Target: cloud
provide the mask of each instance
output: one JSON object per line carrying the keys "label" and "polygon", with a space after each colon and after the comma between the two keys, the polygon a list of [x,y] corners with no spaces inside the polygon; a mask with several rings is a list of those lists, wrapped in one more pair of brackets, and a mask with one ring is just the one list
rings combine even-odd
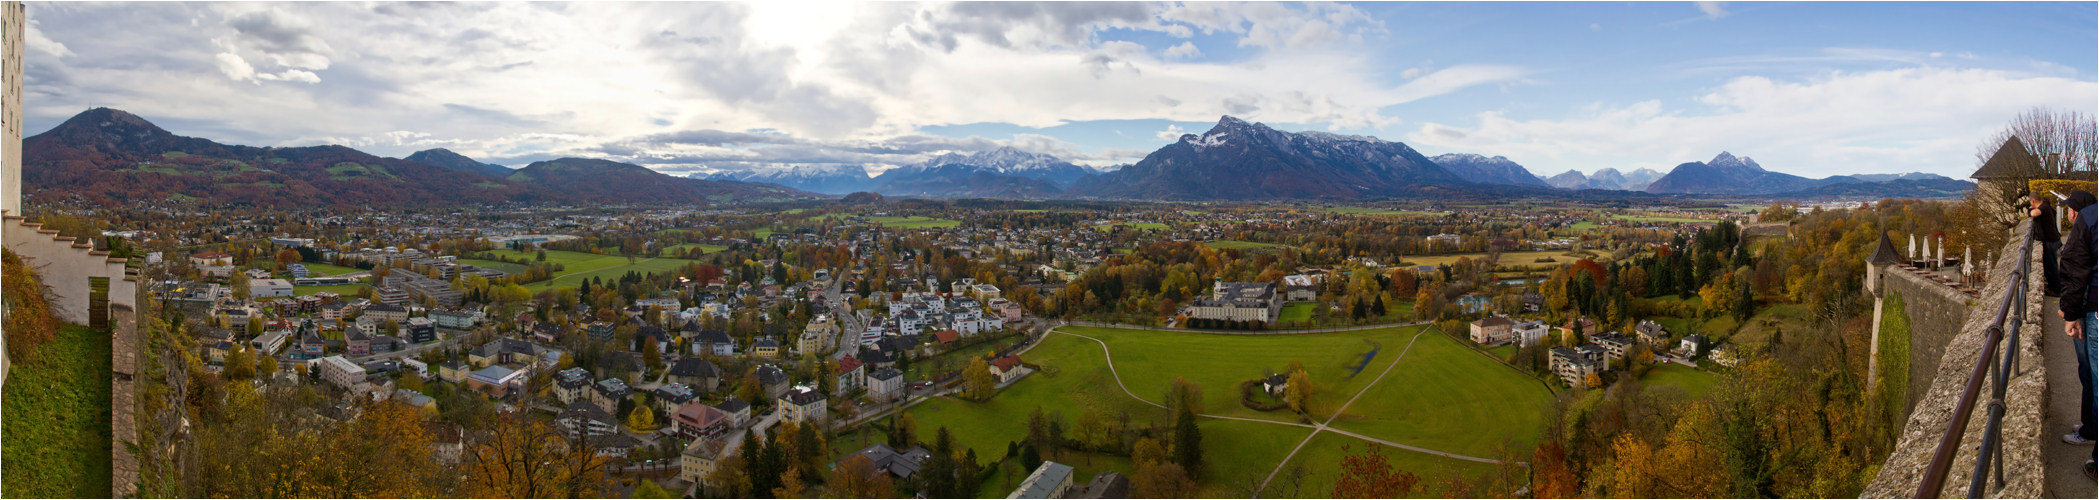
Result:
{"label": "cloud", "polygon": [[228,52],[222,52],[216,55],[219,70],[227,77],[233,80],[254,82],[256,78],[256,73],[253,67],[238,55]]}
{"label": "cloud", "polygon": [[1507,156],[1538,170],[1646,167],[1665,169],[1679,162],[1701,160],[1723,150],[1754,156],[1770,169],[1817,177],[1833,174],[1924,171],[1960,178],[1972,167],[1974,145],[2014,115],[2035,105],[2079,110],[2099,107],[2099,83],[1994,70],[1917,67],[1863,72],[1831,72],[1796,80],[1744,75],[1690,96],[1687,105],[1666,105],[1659,99],[1620,105],[1597,105],[1561,119],[1514,119],[1499,111],[1480,113],[1473,127],[1426,122],[1405,137],[1408,143]]}
{"label": "cloud", "polygon": [[1698,10],[1704,14],[1707,18],[1716,20],[1727,16],[1730,13],[1725,9],[1726,1],[1699,1],[1695,3]]}
{"label": "cloud", "polygon": [[32,19],[25,25],[25,34],[26,44],[29,48],[57,58],[70,57],[74,55],[72,51],[62,43],[52,40],[41,31],[36,20]]}
{"label": "cloud", "polygon": [[1155,133],[1155,136],[1158,140],[1168,142],[1177,141],[1180,137],[1188,132],[1177,125],[1169,124],[1166,129]]}
{"label": "cloud", "polygon": [[1162,54],[1169,59],[1186,59],[1202,56],[1201,50],[1191,42],[1184,41],[1184,42],[1169,48]]}

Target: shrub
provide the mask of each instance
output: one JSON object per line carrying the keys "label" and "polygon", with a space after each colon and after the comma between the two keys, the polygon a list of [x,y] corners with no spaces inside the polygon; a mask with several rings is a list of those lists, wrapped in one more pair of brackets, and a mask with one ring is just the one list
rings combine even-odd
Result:
{"label": "shrub", "polygon": [[0,250],[0,261],[4,261],[4,280],[0,280],[0,286],[4,286],[4,290],[0,290],[0,297],[4,297],[8,311],[5,322],[7,352],[12,361],[20,363],[32,359],[35,349],[53,338],[59,325],[49,306],[48,287],[43,284],[39,276],[16,253]]}

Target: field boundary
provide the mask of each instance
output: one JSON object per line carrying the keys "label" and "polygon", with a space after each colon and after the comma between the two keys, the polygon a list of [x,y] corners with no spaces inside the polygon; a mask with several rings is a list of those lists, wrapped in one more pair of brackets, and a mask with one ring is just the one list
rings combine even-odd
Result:
{"label": "field boundary", "polygon": [[1329,333],[1426,325],[1432,322],[1421,321],[1306,329],[1274,330],[1231,330],[1209,329],[1172,328],[1164,327],[1078,321],[1057,321],[1051,330],[1063,326],[1077,326],[1188,333],[1231,335],[1291,335]]}

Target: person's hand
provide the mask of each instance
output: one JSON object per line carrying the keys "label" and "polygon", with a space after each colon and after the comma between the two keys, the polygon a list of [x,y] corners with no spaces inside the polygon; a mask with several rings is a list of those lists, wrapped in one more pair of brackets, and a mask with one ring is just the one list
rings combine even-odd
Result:
{"label": "person's hand", "polygon": [[2082,328],[2083,321],[2070,321],[2066,320],[2065,325],[2066,334],[2073,339],[2084,339]]}
{"label": "person's hand", "polygon": [[2029,211],[2031,217],[2037,217],[2041,216],[2042,212],[2040,209],[2036,208]]}

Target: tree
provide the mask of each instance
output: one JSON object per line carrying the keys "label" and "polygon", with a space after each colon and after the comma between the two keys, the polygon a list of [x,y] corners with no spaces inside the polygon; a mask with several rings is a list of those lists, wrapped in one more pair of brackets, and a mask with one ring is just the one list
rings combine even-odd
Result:
{"label": "tree", "polygon": [[2095,155],[2099,155],[2099,126],[2092,115],[2075,110],[2058,110],[2036,106],[2017,116],[2002,130],[1978,146],[1976,153],[1977,165],[1987,163],[2008,140],[2017,137],[2033,160],[2039,160],[2038,171],[2051,176],[2076,172],[2090,172],[2094,167]]}
{"label": "tree", "polygon": [[1137,496],[1143,498],[1196,498],[1200,488],[1181,466],[1169,463],[1140,466],[1136,477],[1131,481]]}
{"label": "tree", "polygon": [[963,393],[965,398],[980,402],[989,400],[995,393],[996,380],[990,372],[988,365],[982,357],[972,357],[963,374]]}
{"label": "tree", "polygon": [[[412,371],[406,371],[396,381],[397,388],[419,392],[423,392],[426,388],[423,379],[418,375]],[[265,358],[265,363],[270,366],[274,366],[274,358]]]}
{"label": "tree", "polygon": [[677,495],[667,490],[655,481],[646,479],[640,479],[633,493],[631,498],[642,499],[671,499],[678,498]]}
{"label": "tree", "polygon": [[227,379],[234,381],[241,381],[253,379],[256,375],[254,358],[249,350],[236,345],[226,356],[224,362],[224,373]]}
{"label": "tree", "polygon": [[1413,491],[1420,480],[1411,473],[1399,470],[1390,464],[1382,453],[1380,445],[1372,444],[1360,454],[1345,456],[1340,463],[1340,475],[1336,479],[1330,495],[1334,498],[1403,498]]}
{"label": "tree", "polygon": [[1585,375],[1583,387],[1593,389],[1602,387],[1603,383],[1599,374],[1593,373]]}
{"label": "tree", "polygon": [[629,413],[627,420],[628,427],[635,432],[645,432],[654,430],[656,426],[653,411],[648,405],[639,405]]}
{"label": "tree", "polygon": [[289,265],[298,262],[302,260],[300,253],[293,249],[287,248],[276,253],[274,257],[277,264],[277,269],[283,269]]}
{"label": "tree", "polygon": [[720,461],[706,479],[707,492],[716,498],[744,498],[750,495],[752,484],[751,480],[746,471],[745,459],[739,456]]}
{"label": "tree", "polygon": [[1142,437],[1133,445],[1131,454],[1132,462],[1139,465],[1163,463],[1171,458],[1165,446],[1155,439],[1148,437]]}
{"label": "tree", "polygon": [[797,499],[806,497],[806,489],[802,482],[802,474],[800,468],[790,468],[781,479],[781,485],[772,490],[773,498],[782,499]]}
{"label": "tree", "polygon": [[1203,400],[1202,389],[1199,384],[1177,376],[1170,384],[1165,399],[1165,405],[1169,414],[1177,413],[1185,409],[1194,413],[1201,413],[1203,409]]}
{"label": "tree", "polygon": [[[565,438],[545,422],[513,414],[498,417],[483,430],[466,453],[466,496],[488,498],[596,497],[604,482],[605,469],[609,461],[585,440]],[[418,451],[411,454],[428,456],[427,451]]]}
{"label": "tree", "polygon": [[259,363],[258,372],[264,374],[273,374],[279,371],[279,365],[277,359],[271,356],[262,356]]}
{"label": "tree", "polygon": [[846,459],[840,463],[834,472],[834,477],[829,483],[841,498],[854,498],[869,499],[890,498],[894,496],[893,484],[887,472],[876,468],[870,460],[863,456],[856,455]]}
{"label": "tree", "polygon": [[1285,393],[1285,399],[1292,409],[1300,413],[1309,415],[1311,411],[1311,398],[1315,391],[1315,387],[1309,376],[1304,369],[1300,366],[1293,369],[1287,379]]}
{"label": "tree", "polygon": [[1651,448],[1644,442],[1628,433],[1621,433],[1613,442],[1611,449],[1612,456],[1610,483],[1610,491],[1613,496],[1624,498],[1654,498],[1656,493],[1657,477],[1661,472],[1653,459]]}
{"label": "tree", "polygon": [[1202,471],[1202,436],[1193,412],[1185,408],[1179,414],[1175,425],[1173,451],[1175,463],[1182,466],[1191,476],[1199,476]]}

